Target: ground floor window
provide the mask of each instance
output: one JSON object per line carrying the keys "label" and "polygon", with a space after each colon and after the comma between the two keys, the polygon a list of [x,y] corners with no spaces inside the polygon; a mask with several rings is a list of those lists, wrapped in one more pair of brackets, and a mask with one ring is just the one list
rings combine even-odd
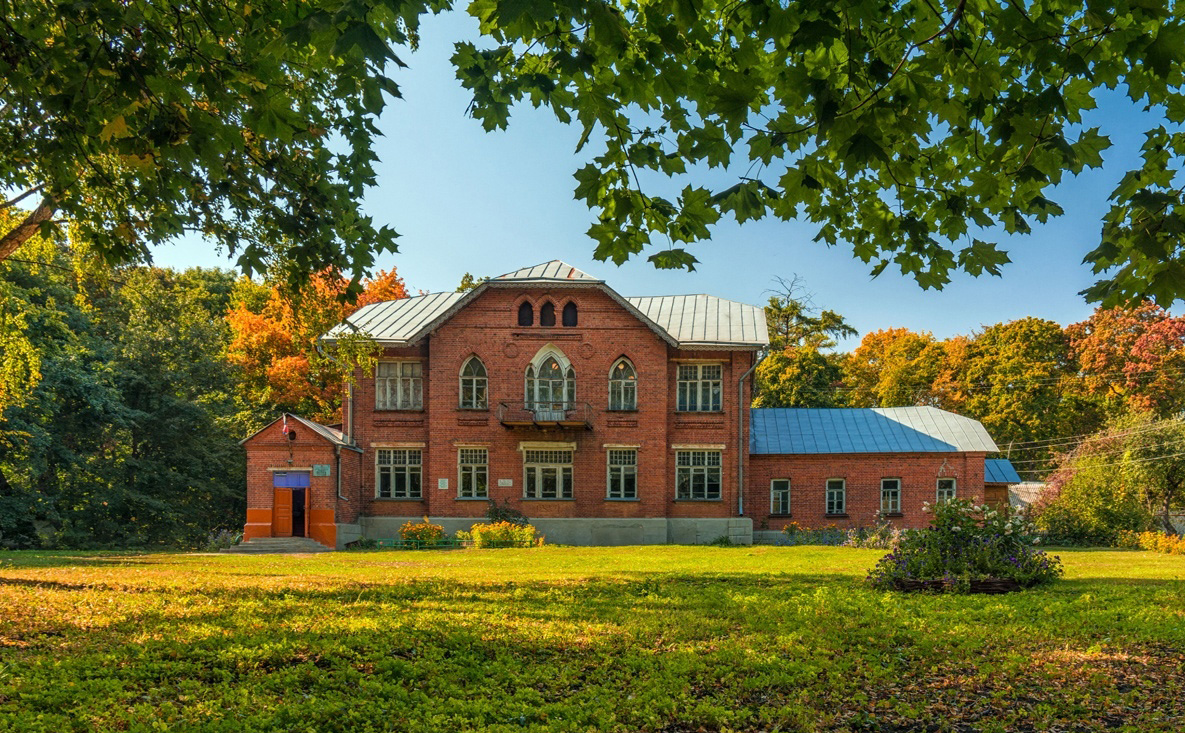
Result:
{"label": "ground floor window", "polygon": [[676,452],[676,499],[685,500],[719,500],[721,496],[721,452],[717,450],[689,450]]}
{"label": "ground floor window", "polygon": [[607,459],[608,463],[607,498],[612,499],[637,499],[636,477],[637,469],[637,449],[609,449]]}
{"label": "ground floor window", "polygon": [[573,495],[573,450],[525,450],[524,455],[524,499],[571,499]]}
{"label": "ground floor window", "polygon": [[937,481],[936,502],[943,502],[953,500],[956,495],[956,478],[939,478]]}
{"label": "ground floor window", "polygon": [[843,479],[829,479],[826,483],[826,514],[831,515],[841,515],[846,513],[846,481]]}
{"label": "ground floor window", "polygon": [[901,512],[901,483],[899,479],[891,478],[886,478],[881,480],[881,512],[884,514],[893,514]]}
{"label": "ground floor window", "polygon": [[488,454],[486,448],[463,448],[458,451],[459,478],[458,483],[458,498],[476,498],[481,499],[488,498]]}
{"label": "ground floor window", "polygon": [[790,515],[790,479],[773,479],[771,483],[770,493],[771,497],[770,505],[771,503],[770,513],[773,515]]}
{"label": "ground floor window", "polygon": [[417,499],[422,498],[421,479],[422,455],[419,449],[379,449],[376,453],[376,498]]}

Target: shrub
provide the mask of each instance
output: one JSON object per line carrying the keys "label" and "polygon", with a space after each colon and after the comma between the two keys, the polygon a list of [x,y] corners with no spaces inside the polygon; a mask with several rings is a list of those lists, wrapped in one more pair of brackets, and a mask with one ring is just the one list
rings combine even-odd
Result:
{"label": "shrub", "polygon": [[893,549],[898,547],[904,532],[878,513],[876,515],[876,523],[872,528],[858,527],[847,530],[843,546],[848,547],[871,549]]}
{"label": "shrub", "polygon": [[727,535],[721,535],[707,543],[711,546],[728,547],[739,546],[734,543],[731,540]]}
{"label": "shrub", "polygon": [[1185,555],[1185,537],[1154,531],[1139,532],[1129,531],[1120,531],[1115,546],[1122,547],[1143,549],[1173,555]]}
{"label": "shrub", "polygon": [[542,536],[536,537],[536,528],[528,524],[524,525],[505,521],[494,523],[484,523],[474,524],[470,531],[473,541],[473,546],[477,548],[520,547],[528,547],[542,544]]}
{"label": "shrub", "polygon": [[487,510],[487,521],[491,524],[496,524],[504,522],[522,526],[528,525],[529,521],[525,514],[509,505],[509,501],[505,501],[502,505],[498,505],[496,501],[490,499]]}
{"label": "shrub", "polygon": [[783,529],[786,540],[785,544],[792,545],[810,545],[839,546],[844,544],[847,538],[846,532],[833,525],[822,528],[803,528],[796,522],[792,522]]}
{"label": "shrub", "polygon": [[987,506],[978,506],[968,500],[952,500],[937,504],[932,509],[934,516],[929,529],[903,531],[898,547],[882,558],[869,573],[867,581],[877,589],[904,589],[919,583],[942,584],[943,588],[966,592],[970,590],[972,582],[990,580],[1010,581],[1022,588],[1053,581],[1062,574],[1061,561],[1033,548],[1040,541],[1027,521],[1019,517],[1009,518]]}
{"label": "shrub", "polygon": [[346,545],[346,550],[353,551],[365,551],[374,550],[379,548],[379,542],[375,539],[362,537]]}
{"label": "shrub", "polygon": [[444,530],[442,526],[433,524],[424,516],[422,522],[416,523],[408,521],[401,527],[400,534],[404,543],[416,547],[431,547],[437,545],[444,536]]}
{"label": "shrub", "polygon": [[229,548],[239,544],[242,540],[243,532],[223,529],[209,532],[203,546],[203,551],[208,552],[217,552],[223,549]]}

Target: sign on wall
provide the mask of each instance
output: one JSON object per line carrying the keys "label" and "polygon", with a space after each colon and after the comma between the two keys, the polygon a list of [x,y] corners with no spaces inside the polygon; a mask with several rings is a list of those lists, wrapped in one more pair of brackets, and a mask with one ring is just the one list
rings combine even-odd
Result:
{"label": "sign on wall", "polygon": [[513,487],[514,484],[513,479],[507,479],[498,479],[497,483],[498,487]]}
{"label": "sign on wall", "polygon": [[449,487],[449,478],[438,478],[438,489],[443,490],[447,490]]}
{"label": "sign on wall", "polygon": [[312,475],[316,477],[329,477],[331,474],[331,468],[330,464],[314,464],[312,468]]}

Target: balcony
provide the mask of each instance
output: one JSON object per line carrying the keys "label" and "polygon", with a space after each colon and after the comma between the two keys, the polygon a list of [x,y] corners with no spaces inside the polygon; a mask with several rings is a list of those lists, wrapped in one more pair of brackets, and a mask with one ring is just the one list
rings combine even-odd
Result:
{"label": "balcony", "polygon": [[551,429],[592,429],[592,409],[589,403],[542,403],[500,402],[497,411],[499,423],[508,428]]}

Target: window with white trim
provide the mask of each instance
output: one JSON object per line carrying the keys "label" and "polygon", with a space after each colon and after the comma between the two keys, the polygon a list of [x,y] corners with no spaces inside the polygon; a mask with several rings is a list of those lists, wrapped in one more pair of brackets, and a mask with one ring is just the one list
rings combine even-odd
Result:
{"label": "window with white trim", "polygon": [[953,500],[956,496],[956,478],[937,478],[936,495],[936,502],[943,502]]}
{"label": "window with white trim", "polygon": [[487,373],[483,363],[478,357],[472,356],[465,362],[460,373],[460,401],[459,406],[463,409],[487,409]]}
{"label": "window with white trim", "polygon": [[466,499],[488,499],[488,451],[484,448],[460,448],[458,452],[458,497]]}
{"label": "window with white trim", "polygon": [[376,366],[375,379],[375,409],[400,410],[423,409],[423,390],[422,363],[418,361],[382,361]]}
{"label": "window with white trim", "polygon": [[573,495],[573,450],[524,450],[524,499],[571,499]]}
{"label": "window with white trim", "polygon": [[881,512],[885,514],[893,514],[901,512],[901,483],[900,479],[892,478],[883,478],[881,481]]}
{"label": "window with white trim", "polygon": [[772,479],[770,489],[770,515],[790,515],[790,479]]}
{"label": "window with white trim", "polygon": [[376,454],[376,498],[391,499],[422,499],[421,481],[422,465],[422,452],[418,449],[377,449]]}
{"label": "window with white trim", "polygon": [[722,410],[722,364],[681,364],[677,370],[677,412],[718,411]]}
{"label": "window with white trim", "polygon": [[676,452],[676,500],[721,500],[721,450],[683,450]]}
{"label": "window with white trim", "polygon": [[631,362],[625,358],[621,358],[612,366],[609,377],[609,410],[635,410],[637,405],[637,383],[635,370]]}
{"label": "window with white trim", "polygon": [[535,364],[528,365],[525,377],[525,406],[527,410],[549,412],[561,412],[572,408],[575,397],[575,373],[572,367],[562,362],[558,356],[552,355]]}
{"label": "window with white trim", "polygon": [[607,499],[637,499],[637,449],[608,449],[607,454]]}
{"label": "window with white trim", "polygon": [[826,509],[825,513],[828,515],[842,515],[846,513],[846,479],[828,479],[826,483]]}

